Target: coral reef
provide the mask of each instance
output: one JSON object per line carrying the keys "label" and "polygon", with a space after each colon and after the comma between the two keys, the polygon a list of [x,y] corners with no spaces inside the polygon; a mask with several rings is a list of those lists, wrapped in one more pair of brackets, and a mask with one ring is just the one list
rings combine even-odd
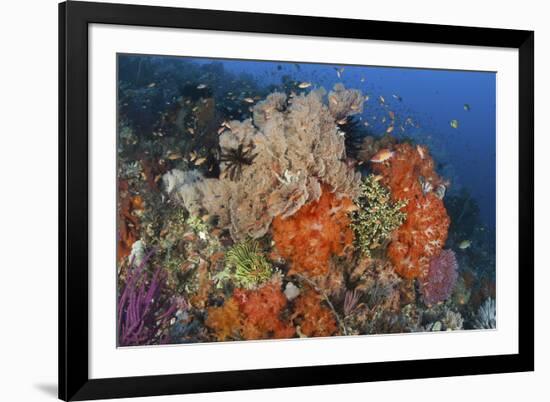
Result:
{"label": "coral reef", "polygon": [[421,314],[414,304],[404,305],[400,311],[396,312],[379,309],[370,310],[366,305],[360,305],[348,321],[348,325],[354,329],[349,333],[356,334],[381,334],[402,333],[424,331],[420,324]]}
{"label": "coral reef", "polygon": [[188,293],[190,296],[190,304],[197,308],[202,309],[206,307],[208,300],[210,291],[213,283],[210,277],[209,264],[208,260],[198,257],[191,277],[189,282]]}
{"label": "coral reef", "polygon": [[147,158],[143,158],[140,165],[141,171],[141,176],[145,179],[150,190],[157,191],[158,189],[158,185],[162,176],[167,170],[167,166],[163,159]]}
{"label": "coral reef", "polygon": [[430,262],[427,274],[420,279],[420,291],[424,302],[429,305],[435,304],[447,300],[451,295],[458,276],[458,266],[454,251],[450,250],[444,250],[437,256],[432,258]]}
{"label": "coral reef", "polygon": [[[405,327],[404,321],[396,318],[402,306],[401,289],[405,282],[398,276],[390,262],[385,259],[373,259],[362,255],[357,259],[350,261],[346,268],[347,286],[353,291],[347,290],[342,304],[345,320],[345,326],[349,334],[366,333],[378,333],[373,331],[377,330],[384,331],[379,333],[399,332],[398,329]],[[346,299],[352,295],[356,296],[355,306],[350,312],[349,300]]]}
{"label": "coral reef", "polygon": [[434,170],[434,164],[425,147],[419,146],[414,147],[407,143],[399,143],[393,149],[393,156],[383,163],[373,164],[373,170],[382,176],[382,183],[390,188],[394,201],[406,200],[408,204],[401,210],[407,214],[405,222],[396,230],[388,247],[388,255],[400,275],[406,278],[422,277],[426,274],[431,258],[439,254],[446,242],[450,220],[442,200],[433,191],[429,191],[420,183],[429,183],[432,189],[436,188],[443,183]]}
{"label": "coral reef", "polygon": [[[367,93],[337,84],[327,93],[322,87],[322,78],[297,64],[277,63],[269,83],[257,74],[234,74],[224,71],[224,62],[196,63],[185,59],[129,55],[119,56],[117,143],[117,340],[118,346],[267,339],[495,328],[495,235],[474,187],[465,186],[446,145],[446,137],[422,127],[414,109],[396,93],[376,93],[382,88],[369,82],[361,85]],[[355,75],[350,67],[334,66],[339,81]],[[453,178],[453,187],[437,173]]]}
{"label": "coral reef", "polygon": [[462,315],[459,311],[455,310],[451,302],[446,302],[427,307],[425,310],[419,310],[421,313],[421,320],[425,331],[437,332],[438,331],[446,331],[463,330],[464,320]]}
{"label": "coral reef", "polygon": [[192,343],[199,342],[208,337],[207,331],[200,318],[195,314],[189,310],[185,310],[179,309],[175,314],[175,319],[172,319],[169,335],[171,343]]}
{"label": "coral reef", "polygon": [[[373,260],[366,262],[364,258],[357,263],[360,266],[366,263],[368,267],[357,279],[355,289],[362,291],[364,295],[363,300],[370,309],[379,309],[391,311],[397,311],[400,307],[400,287],[402,280],[396,273],[393,266],[389,262],[379,259]],[[352,275],[349,280],[354,280],[356,275]]]}
{"label": "coral reef", "polygon": [[363,181],[360,194],[356,201],[358,209],[351,213],[352,227],[354,231],[357,245],[366,256],[370,256],[372,250],[386,245],[394,230],[398,228],[406,218],[406,214],[401,211],[406,205],[406,201],[392,202],[390,192],[382,186],[374,175],[369,175]]}
{"label": "coral reef", "polygon": [[454,288],[452,296],[453,301],[456,305],[461,306],[468,304],[471,297],[471,289],[467,286],[463,275],[459,275]]}
{"label": "coral reef", "polygon": [[482,304],[479,308],[477,313],[473,322],[473,327],[477,329],[496,329],[496,305],[495,300],[491,298],[487,298]]}
{"label": "coral reef", "polygon": [[460,313],[455,311],[450,310],[446,310],[445,315],[441,321],[444,330],[449,331],[455,330],[459,330],[463,329],[464,320]]}
{"label": "coral reef", "polygon": [[354,236],[350,226],[348,214],[355,206],[349,198],[340,198],[325,185],[322,190],[322,194],[318,201],[312,202],[304,206],[296,213],[290,217],[276,216],[273,222],[273,238],[279,254],[291,262],[291,272],[303,273],[309,276],[317,276],[326,275],[329,270],[329,263],[331,256],[343,254],[347,247],[352,245]]}
{"label": "coral reef", "polygon": [[[253,108],[254,120],[232,121],[226,124],[219,140],[223,158],[220,164],[221,174],[219,179],[206,179],[197,171],[184,172],[175,170],[167,173],[163,176],[166,192],[183,205],[193,214],[202,210],[219,217],[219,227],[228,227],[235,242],[247,237],[258,238],[266,234],[274,217],[288,218],[306,204],[318,200],[321,194],[321,185],[325,184],[340,197],[354,198],[359,193],[360,175],[345,163],[345,146],[334,117],[322,100],[322,94],[316,90],[306,95],[300,95],[288,100],[284,94],[273,93]],[[358,112],[362,104],[355,91],[348,92],[340,87],[333,96],[342,100],[342,105],[349,105],[348,115]],[[234,163],[237,158],[238,168]]]}
{"label": "coral reef", "polygon": [[220,241],[224,239],[216,235],[211,226],[203,219],[193,215],[189,216],[183,208],[169,209],[167,214],[162,217],[162,225],[145,237],[149,243],[159,247],[156,262],[164,267],[168,274],[167,283],[179,294],[185,294],[188,298],[188,302],[195,307],[205,306],[208,296],[208,292],[214,283],[211,279],[212,274],[223,268],[223,259],[225,251]]}

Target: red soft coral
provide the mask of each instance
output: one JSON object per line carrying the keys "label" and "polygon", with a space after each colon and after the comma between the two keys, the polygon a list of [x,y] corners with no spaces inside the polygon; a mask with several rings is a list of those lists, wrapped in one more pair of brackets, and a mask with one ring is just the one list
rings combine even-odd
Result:
{"label": "red soft coral", "polygon": [[331,310],[325,307],[321,303],[321,296],[315,291],[309,289],[299,296],[295,303],[293,318],[299,327],[302,334],[308,337],[318,337],[334,335],[338,329],[337,323]]}
{"label": "red soft coral", "polygon": [[129,183],[125,180],[119,180],[118,185],[119,196],[118,219],[118,234],[117,255],[119,261],[126,257],[130,254],[133,243],[137,240],[139,235],[139,220],[135,213],[137,211],[143,210],[144,207],[142,198],[138,195],[132,196],[129,190]]}
{"label": "red soft coral", "polygon": [[216,337],[218,341],[223,341],[227,339],[232,339],[240,337],[240,332],[242,325],[242,315],[239,309],[239,305],[236,299],[231,298],[220,307],[211,307],[207,309],[207,318],[205,322],[206,326],[214,330]]}
{"label": "red soft coral", "polygon": [[346,247],[351,246],[353,242],[354,236],[350,226],[348,212],[354,208],[353,202],[348,198],[340,198],[335,194],[331,192],[328,186],[323,186],[320,200],[305,205],[295,214],[285,219],[278,216],[273,221],[273,236],[277,249],[281,256],[291,261],[292,265],[291,273],[304,273],[310,276],[327,275],[329,268],[329,260],[332,255],[342,255]]}
{"label": "red soft coral", "polygon": [[283,320],[281,316],[282,311],[286,307],[287,301],[281,289],[281,282],[278,280],[274,280],[255,290],[249,290],[237,289],[234,293],[233,297],[237,300],[244,318],[243,320],[242,333],[244,339],[268,339],[289,338],[293,336],[295,332],[294,328],[289,321]]}
{"label": "red soft coral", "polygon": [[240,338],[248,340],[255,339],[275,339],[290,338],[294,336],[295,330],[290,321],[283,319],[282,313],[288,303],[281,289],[281,280],[275,279],[255,290],[236,289],[231,298],[227,300],[222,307],[213,307],[208,309],[208,317],[205,324],[214,331],[218,341],[229,339]]}
{"label": "red soft coral", "polygon": [[395,145],[393,157],[383,163],[373,164],[373,170],[383,176],[383,183],[390,188],[394,200],[408,200],[407,205],[402,209],[407,215],[406,220],[402,226],[395,231],[388,249],[388,255],[400,275],[408,279],[425,276],[432,257],[439,255],[446,241],[450,222],[443,201],[432,192],[423,193],[421,180],[435,188],[443,183],[434,170],[434,164],[425,147],[418,146],[414,147],[409,144],[404,143]]}

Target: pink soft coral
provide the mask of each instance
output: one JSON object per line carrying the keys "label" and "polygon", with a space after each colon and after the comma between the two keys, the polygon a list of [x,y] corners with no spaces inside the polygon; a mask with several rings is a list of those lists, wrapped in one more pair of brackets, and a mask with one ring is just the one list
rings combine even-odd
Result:
{"label": "pink soft coral", "polygon": [[423,299],[426,304],[431,305],[444,301],[450,297],[458,276],[457,270],[458,266],[455,254],[452,250],[443,250],[439,255],[433,258],[430,262],[428,272],[420,281],[420,290]]}

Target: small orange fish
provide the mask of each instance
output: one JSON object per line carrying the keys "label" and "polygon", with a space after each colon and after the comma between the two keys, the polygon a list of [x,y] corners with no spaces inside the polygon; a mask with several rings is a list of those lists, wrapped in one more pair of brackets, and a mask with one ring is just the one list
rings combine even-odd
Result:
{"label": "small orange fish", "polygon": [[425,158],[425,154],[424,149],[422,146],[418,145],[416,145],[416,149],[419,155],[422,160]]}
{"label": "small orange fish", "polygon": [[341,119],[336,122],[339,125],[343,125],[347,124],[347,118],[345,117]]}
{"label": "small orange fish", "polygon": [[197,159],[194,162],[194,164],[198,166],[204,163],[207,159],[207,158],[202,157]]}
{"label": "small orange fish", "polygon": [[382,149],[373,156],[370,160],[370,162],[375,163],[382,163],[388,160],[393,157],[394,153],[388,149]]}

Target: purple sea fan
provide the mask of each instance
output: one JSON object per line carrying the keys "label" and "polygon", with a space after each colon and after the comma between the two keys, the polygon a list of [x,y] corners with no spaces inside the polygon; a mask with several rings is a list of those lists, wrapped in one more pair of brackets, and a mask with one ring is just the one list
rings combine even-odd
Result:
{"label": "purple sea fan", "polygon": [[454,251],[450,250],[442,250],[439,255],[431,259],[427,275],[420,280],[420,290],[424,302],[428,305],[436,304],[449,298],[451,294],[458,276],[457,270],[458,265]]}
{"label": "purple sea fan", "polygon": [[149,281],[149,275],[145,267],[155,250],[151,250],[136,267],[132,260],[126,282],[119,299],[117,315],[118,323],[118,346],[131,346],[146,345],[152,342],[158,331],[177,309],[176,303],[166,307],[160,302],[162,286],[166,276],[160,267],[156,269]]}

